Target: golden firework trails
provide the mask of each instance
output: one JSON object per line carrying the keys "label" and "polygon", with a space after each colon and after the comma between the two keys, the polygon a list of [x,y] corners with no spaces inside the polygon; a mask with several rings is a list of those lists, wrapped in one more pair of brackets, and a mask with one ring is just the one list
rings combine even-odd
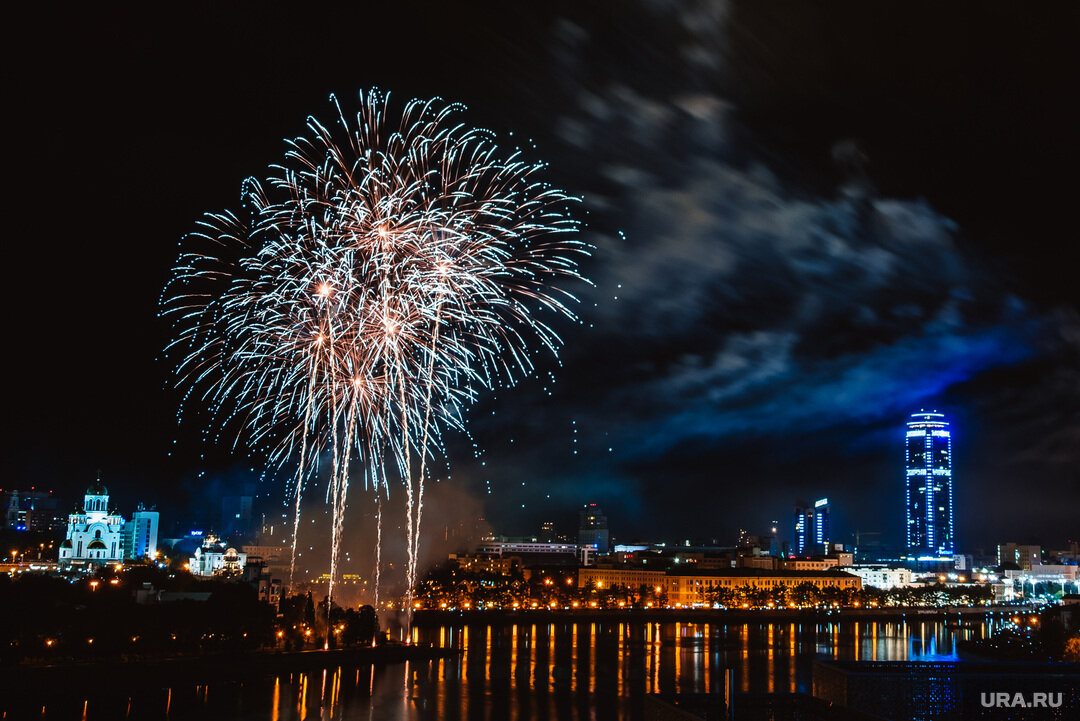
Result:
{"label": "golden firework trails", "polygon": [[425,479],[431,476],[431,460],[443,455],[442,431],[463,425],[462,411],[483,390],[514,383],[533,371],[531,356],[537,345],[556,353],[562,341],[538,315],[545,309],[573,319],[573,297],[557,282],[581,278],[576,260],[588,251],[571,210],[578,200],[539,179],[545,164],[527,160],[521,150],[504,151],[489,132],[469,127],[460,119],[464,107],[437,99],[407,102],[399,121],[392,122],[388,96],[373,90],[361,96],[360,110],[350,119],[332,96],[336,114],[332,126],[309,117],[306,136],[289,141],[284,161],[264,180],[244,183],[241,212],[206,215],[185,243],[163,300],[163,312],[172,319],[176,333],[168,351],[179,354],[176,370],[185,401],[210,410],[215,441],[235,432],[235,442],[263,452],[274,467],[295,466],[293,561],[304,485],[315,476],[321,457],[332,466],[326,495],[332,506],[330,596],[338,573],[340,543],[351,475],[359,470],[378,498],[389,498],[391,481],[401,479],[406,503],[408,609],[415,586]]}

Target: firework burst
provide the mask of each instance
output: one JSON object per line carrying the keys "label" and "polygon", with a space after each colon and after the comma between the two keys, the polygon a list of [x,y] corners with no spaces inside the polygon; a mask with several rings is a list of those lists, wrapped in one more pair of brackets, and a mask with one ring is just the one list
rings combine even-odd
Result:
{"label": "firework burst", "polygon": [[296,467],[291,502],[294,512],[293,561],[303,493],[324,458],[331,466],[326,498],[332,507],[330,594],[332,598],[350,480],[357,473],[378,499],[380,528],[383,501],[400,482],[406,507],[408,609],[415,586],[425,482],[433,477],[432,460],[444,457],[443,432],[463,426],[463,409],[485,389],[512,384],[532,372],[531,354],[539,347],[556,353],[562,341],[538,315],[544,308],[573,319],[572,297],[558,282],[581,278],[576,260],[588,252],[571,211],[577,200],[538,179],[545,165],[527,160],[519,149],[504,152],[489,132],[468,127],[460,118],[464,107],[439,100],[410,101],[395,121],[386,96],[374,90],[361,97],[360,109],[351,119],[332,96],[336,121],[329,126],[309,117],[307,135],[290,141],[284,160],[263,180],[244,183],[240,212],[207,215],[187,240],[163,298],[163,311],[173,322],[178,383],[185,391],[183,404],[208,409],[215,437],[263,453],[272,467]]}

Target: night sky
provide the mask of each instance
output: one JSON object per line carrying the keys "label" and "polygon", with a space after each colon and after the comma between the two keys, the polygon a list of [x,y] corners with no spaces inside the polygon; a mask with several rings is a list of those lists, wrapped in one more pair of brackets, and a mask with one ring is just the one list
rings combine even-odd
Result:
{"label": "night sky", "polygon": [[[471,498],[500,533],[532,533],[549,517],[566,532],[583,502],[602,504],[615,537],[732,542],[740,528],[763,534],[774,518],[788,528],[795,498],[829,496],[840,542],[857,529],[899,543],[903,524],[903,422],[913,410],[937,408],[953,419],[959,546],[969,552],[1011,539],[1058,547],[1080,536],[1080,258],[1076,221],[1080,69],[1076,5],[865,3],[653,3],[394,3],[394,9],[334,11],[273,4],[177,6],[174,12],[87,4],[11,18],[5,49],[7,116],[5,264],[8,315],[3,487],[47,487],[74,498],[100,468],[125,513],[138,501],[158,504],[168,529],[171,515],[216,513],[216,496],[259,476],[259,457],[200,446],[198,424],[178,426],[170,366],[160,358],[170,330],[156,313],[180,241],[204,212],[236,207],[242,181],[278,161],[308,115],[329,116],[331,91],[348,101],[375,86],[400,100],[438,95],[468,105],[470,123],[534,141],[556,184],[581,197],[594,254],[584,267],[595,286],[578,286],[582,324],[562,323],[565,350],[533,379],[481,401],[470,413],[471,436],[451,438],[452,487]],[[283,478],[260,487],[270,507],[278,507]]]}

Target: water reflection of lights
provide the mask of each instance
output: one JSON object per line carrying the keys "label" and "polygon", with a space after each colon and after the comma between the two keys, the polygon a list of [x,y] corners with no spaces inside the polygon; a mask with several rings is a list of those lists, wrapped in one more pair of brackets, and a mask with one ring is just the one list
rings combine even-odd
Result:
{"label": "water reflection of lights", "polygon": [[418,644],[460,650],[459,656],[383,666],[332,666],[323,671],[270,676],[263,682],[244,682],[241,692],[225,684],[162,689],[153,705],[139,697],[119,699],[115,712],[102,712],[89,700],[89,716],[131,718],[130,714],[145,715],[150,704],[174,719],[209,718],[232,714],[282,721],[287,719],[392,718],[413,721],[427,717],[454,719],[486,717],[493,708],[507,708],[506,718],[563,718],[579,721],[595,716],[630,717],[644,693],[689,693],[724,692],[726,669],[732,669],[735,692],[792,692],[809,690],[810,661],[819,650],[832,658],[883,661],[916,658],[934,651],[948,654],[959,640],[982,638],[1017,618],[1026,629],[1033,615],[1026,613],[976,619],[962,624],[834,621],[830,623],[784,621],[780,623],[641,623],[625,620],[493,625],[475,623],[417,629],[409,638]]}

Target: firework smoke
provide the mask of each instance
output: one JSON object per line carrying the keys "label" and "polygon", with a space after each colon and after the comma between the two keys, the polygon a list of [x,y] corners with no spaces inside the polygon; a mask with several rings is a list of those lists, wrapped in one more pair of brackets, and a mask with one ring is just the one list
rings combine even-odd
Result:
{"label": "firework smoke", "polygon": [[433,477],[433,461],[444,458],[443,431],[463,426],[463,410],[483,390],[514,383],[532,371],[531,355],[538,346],[556,352],[562,341],[538,315],[544,309],[573,319],[571,294],[554,284],[559,279],[580,279],[576,258],[588,252],[570,210],[577,200],[536,178],[544,168],[516,149],[504,153],[490,133],[462,123],[463,106],[436,100],[407,102],[400,119],[392,122],[388,96],[373,90],[362,97],[360,110],[350,119],[334,97],[334,125],[308,118],[308,135],[290,141],[284,160],[265,180],[244,183],[241,212],[206,215],[181,254],[163,298],[164,313],[174,322],[179,385],[186,390],[183,406],[194,403],[210,412],[215,441],[227,435],[264,455],[273,467],[295,466],[293,563],[304,485],[317,475],[320,458],[332,465],[326,499],[332,504],[330,598],[336,580],[350,477],[358,469],[381,506],[395,480],[403,486],[407,529],[407,608],[411,610],[416,578],[425,482]]}

